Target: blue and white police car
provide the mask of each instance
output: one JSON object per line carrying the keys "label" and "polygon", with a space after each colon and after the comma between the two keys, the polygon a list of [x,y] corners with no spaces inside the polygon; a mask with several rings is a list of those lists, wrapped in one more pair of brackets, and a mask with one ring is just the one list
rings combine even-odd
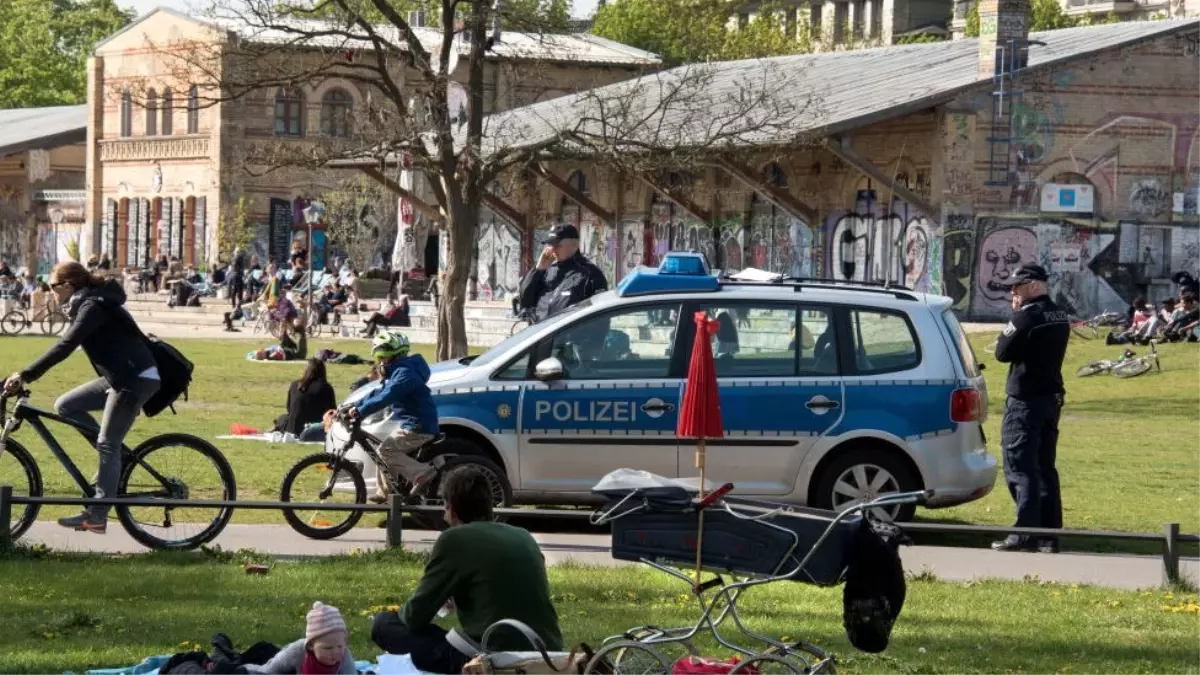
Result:
{"label": "blue and white police car", "polygon": [[[725,438],[707,443],[707,476],[716,483],[732,482],[743,496],[836,509],[889,492],[934,489],[929,507],[946,507],[978,499],[991,492],[997,475],[997,460],[987,452],[983,427],[988,397],[981,369],[946,297],[919,293],[897,286],[778,279],[750,282],[714,275],[700,255],[670,253],[658,269],[639,269],[612,289],[509,337],[481,355],[434,365],[431,383],[448,452],[480,454],[505,469],[517,504],[590,504],[592,486],[612,470],[628,468],[674,478],[695,477],[693,442],[676,438],[677,419],[695,331],[694,313],[704,312],[718,324],[713,344]],[[376,436],[388,433],[386,416],[366,422]],[[914,506],[878,515],[901,520],[911,518]],[[347,404],[367,395],[373,385],[354,391]],[[333,428],[331,442],[344,430]]]}

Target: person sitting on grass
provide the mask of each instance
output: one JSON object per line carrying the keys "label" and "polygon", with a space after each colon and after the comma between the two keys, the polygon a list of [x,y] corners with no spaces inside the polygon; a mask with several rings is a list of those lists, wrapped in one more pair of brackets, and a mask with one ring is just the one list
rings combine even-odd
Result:
{"label": "person sitting on grass", "polygon": [[307,366],[301,378],[290,385],[287,398],[286,412],[275,420],[275,430],[300,436],[310,425],[319,424],[325,411],[336,406],[336,395],[332,386],[327,380],[326,366],[324,362],[315,357],[308,359]]}
{"label": "person sitting on grass", "polygon": [[364,321],[364,328],[360,333],[360,337],[373,337],[381,326],[388,327],[392,326],[403,327],[410,327],[409,306],[407,295],[401,295],[399,301],[395,301],[389,293],[381,312],[376,312]]}
{"label": "person sitting on grass", "polygon": [[[550,652],[563,649],[557,613],[552,602],[544,557],[535,539],[524,529],[493,521],[491,486],[485,475],[475,467],[464,466],[447,473],[442,488],[445,501],[445,520],[451,525],[435,542],[418,585],[400,612],[386,611],[374,616],[371,640],[388,653],[410,655],[415,667],[425,672],[460,673],[475,650],[456,647],[450,640],[463,636],[478,645],[486,628],[499,620],[510,619],[525,623],[541,638]],[[488,647],[497,650],[530,650],[527,640],[515,631],[498,630]],[[442,609],[456,611],[462,631],[453,638],[433,621]]]}
{"label": "person sitting on grass", "polygon": [[1149,325],[1154,314],[1152,307],[1148,305],[1146,299],[1140,296],[1135,298],[1128,312],[1129,328],[1119,333],[1111,331],[1106,335],[1105,344],[1110,345],[1130,343],[1138,343],[1143,341],[1146,329]]}
{"label": "person sitting on grass", "polygon": [[243,665],[247,672],[286,675],[296,674],[305,675],[344,674],[349,675],[357,673],[355,662],[347,643],[348,633],[345,621],[338,609],[317,601],[306,615],[306,629],[304,637],[287,645],[265,664],[260,666],[251,664]]}
{"label": "person sitting on grass", "polygon": [[[302,360],[307,357],[307,337],[303,317],[298,317],[289,322],[282,323],[280,329],[282,333],[280,343],[256,350],[247,354],[247,360],[266,360],[279,361]],[[293,339],[292,334],[293,332],[297,337]]]}

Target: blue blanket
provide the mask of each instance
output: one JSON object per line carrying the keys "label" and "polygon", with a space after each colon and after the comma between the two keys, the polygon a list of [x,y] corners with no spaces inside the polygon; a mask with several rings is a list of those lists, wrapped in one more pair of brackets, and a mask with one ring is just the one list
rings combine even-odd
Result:
{"label": "blue blanket", "polygon": [[[161,667],[166,664],[172,655],[162,655],[149,657],[139,664],[120,668],[94,669],[86,671],[86,675],[157,675]],[[356,661],[356,667],[359,673],[379,673],[383,672],[378,665],[369,661]],[[387,660],[386,654],[381,661]],[[69,672],[63,675],[74,675]]]}

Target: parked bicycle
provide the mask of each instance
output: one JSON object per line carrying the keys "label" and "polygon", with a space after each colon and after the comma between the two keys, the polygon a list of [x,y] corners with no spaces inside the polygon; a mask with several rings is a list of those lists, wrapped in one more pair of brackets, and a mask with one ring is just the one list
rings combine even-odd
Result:
{"label": "parked bicycle", "polygon": [[29,316],[24,309],[14,309],[4,314],[0,321],[0,332],[6,335],[14,335],[18,334],[27,328],[32,328],[34,321],[38,322],[42,334],[46,336],[58,336],[70,321],[63,312],[47,299],[41,311]]}
{"label": "parked bicycle", "polygon": [[[116,496],[121,499],[195,499],[232,501],[236,499],[236,485],[232,468],[219,450],[203,439],[184,433],[169,433],[149,438],[133,449],[122,444],[122,465]],[[15,496],[38,497],[44,493],[40,467],[32,454],[12,437],[25,422],[29,424],[87,498],[95,497],[95,484],[87,480],[44,422],[50,420],[73,428],[94,448],[97,439],[98,429],[29,405],[30,390],[24,389],[13,396],[0,396],[0,485],[11,485]],[[127,506],[117,505],[115,510],[120,523],[133,539],[152,549],[193,549],[216,538],[230,521],[233,508]],[[16,540],[33,525],[41,504],[14,505],[8,526],[11,539]],[[17,399],[12,414],[8,416],[8,400]],[[212,472],[197,479],[192,475],[206,469]]]}
{"label": "parked bicycle", "polygon": [[1100,360],[1089,363],[1079,368],[1076,372],[1076,377],[1086,377],[1102,373],[1109,372],[1115,377],[1128,378],[1139,376],[1154,368],[1161,371],[1160,364],[1155,341],[1150,341],[1150,354],[1138,358],[1132,350],[1126,349],[1118,360]]}
{"label": "parked bicycle", "polygon": [[1070,317],[1070,326],[1072,334],[1083,339],[1096,339],[1100,337],[1100,326],[1119,326],[1126,323],[1126,319],[1122,314],[1115,312],[1103,312],[1089,319],[1082,319],[1078,317]]}
{"label": "parked bicycle", "polygon": [[[446,452],[446,437],[441,433],[414,453],[417,460],[429,462],[438,473],[412,494],[409,483],[387,468],[378,451],[381,440],[362,429],[363,419],[349,417],[339,410],[334,418],[349,431],[346,441],[326,452],[310,455],[299,460],[286,474],[281,485],[280,502],[324,503],[340,495],[353,499],[352,503],[364,504],[368,501],[362,463],[348,459],[347,455],[355,445],[361,448],[377,466],[383,467],[392,494],[406,495],[408,505],[439,506],[443,503],[439,493],[443,476],[456,467],[471,465],[483,472],[492,488],[494,505],[500,509],[512,505],[512,488],[503,470],[489,459],[479,456]],[[315,539],[333,539],[351,530],[363,516],[363,511],[328,511],[302,512],[288,509],[282,512],[289,525],[304,536]],[[415,512],[411,515],[418,524],[429,529],[445,529],[447,525],[439,512]],[[317,478],[309,484],[308,478]]]}

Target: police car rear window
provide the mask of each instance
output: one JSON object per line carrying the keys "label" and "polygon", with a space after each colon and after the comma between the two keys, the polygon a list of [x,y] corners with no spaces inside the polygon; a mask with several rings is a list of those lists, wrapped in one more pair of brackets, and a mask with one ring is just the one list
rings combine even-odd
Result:
{"label": "police car rear window", "polygon": [[855,370],[858,374],[878,374],[906,370],[919,365],[921,357],[912,326],[904,314],[881,310],[855,309],[850,311],[851,336],[854,356]]}

